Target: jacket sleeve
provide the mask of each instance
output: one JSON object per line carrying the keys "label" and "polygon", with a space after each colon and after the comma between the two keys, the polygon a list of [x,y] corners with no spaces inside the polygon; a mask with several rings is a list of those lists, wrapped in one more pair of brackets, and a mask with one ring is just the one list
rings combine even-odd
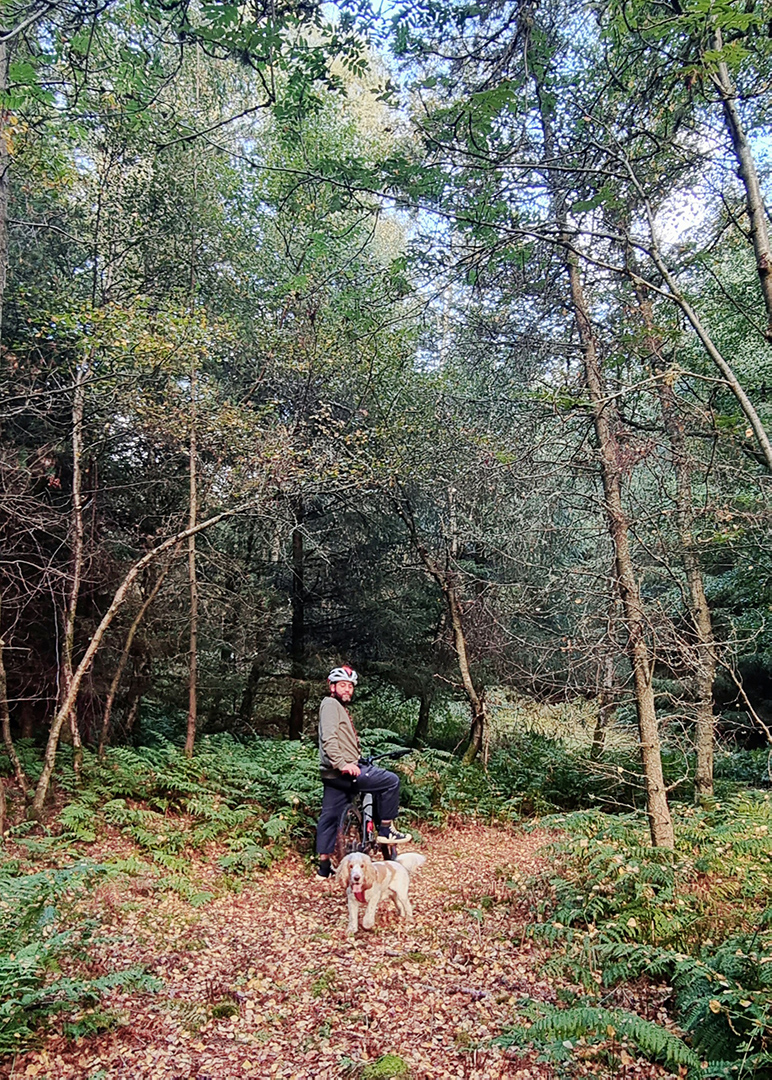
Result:
{"label": "jacket sleeve", "polygon": [[341,709],[337,702],[331,698],[325,698],[321,705],[319,725],[320,741],[324,754],[333,768],[340,770],[345,766],[353,763],[347,757],[341,744],[342,722]]}

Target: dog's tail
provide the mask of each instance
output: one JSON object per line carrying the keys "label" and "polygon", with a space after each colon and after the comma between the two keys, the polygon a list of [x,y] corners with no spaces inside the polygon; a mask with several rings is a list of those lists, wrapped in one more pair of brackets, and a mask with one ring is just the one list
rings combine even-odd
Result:
{"label": "dog's tail", "polygon": [[397,861],[407,870],[409,875],[411,875],[426,862],[426,856],[417,852],[408,852],[397,856]]}

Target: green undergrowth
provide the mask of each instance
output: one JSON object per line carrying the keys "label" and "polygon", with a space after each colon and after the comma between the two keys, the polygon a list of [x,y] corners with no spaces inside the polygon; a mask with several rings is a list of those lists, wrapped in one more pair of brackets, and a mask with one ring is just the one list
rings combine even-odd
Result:
{"label": "green undergrowth", "polygon": [[[532,933],[550,949],[550,971],[581,989],[575,1000],[556,1008],[525,1002],[527,1021],[507,1036],[514,1043],[531,1040],[548,1058],[564,1057],[559,1069],[570,1069],[574,1053],[605,1055],[636,1053],[674,1068],[694,1071],[694,1054],[710,1064],[699,1075],[772,1077],[772,914],[767,910],[772,882],[772,804],[770,795],[742,787],[749,781],[761,782],[768,773],[766,753],[718,754],[717,802],[710,811],[675,803],[677,852],[652,851],[643,816],[621,811],[637,804],[641,790],[634,761],[616,753],[597,765],[554,738],[528,734],[467,768],[449,751],[429,747],[386,765],[401,772],[403,816],[417,838],[423,822],[436,827],[457,816],[486,821],[513,821],[559,809],[567,812],[541,820],[560,831],[546,874],[528,883],[528,895],[536,897]],[[293,851],[310,854],[322,795],[315,744],[258,738],[240,741],[224,734],[201,738],[192,759],[160,737],[152,746],[110,748],[103,762],[86,751],[81,781],[76,781],[68,748],[61,751],[56,779],[56,811],[42,824],[23,821],[19,793],[10,787],[11,829],[0,855],[3,907],[0,911],[0,1052],[20,1047],[50,1012],[65,1010],[64,1033],[88,1034],[120,1021],[100,1004],[108,983],[75,979],[56,970],[62,952],[87,955],[87,943],[65,921],[75,897],[87,894],[101,874],[128,875],[146,892],[174,891],[194,908]],[[646,978],[671,987],[669,1008],[680,1030],[663,1028],[612,999],[616,985]],[[404,744],[402,736],[386,727],[362,732],[364,750],[378,754]],[[24,742],[20,746],[29,775],[36,776],[40,753]],[[688,762],[674,754],[665,762],[673,777],[689,776]],[[103,867],[82,858],[94,850]],[[142,980],[141,972],[109,977]],[[0,772],[11,771],[0,753]]]}
{"label": "green undergrowth", "polygon": [[[317,747],[309,741],[292,742],[258,738],[242,741],[223,734],[199,739],[195,754],[188,759],[179,747],[161,740],[142,748],[118,747],[107,750],[104,760],[85,750],[80,781],[76,780],[68,747],[61,750],[56,780],[58,796],[67,798],[64,806],[43,826],[16,818],[8,839],[32,861],[76,856],[85,846],[100,843],[100,857],[129,874],[155,873],[158,887],[171,888],[195,903],[205,902],[208,894],[193,881],[195,856],[215,860],[223,876],[232,877],[268,868],[291,849],[309,852],[322,799]],[[413,826],[425,822],[440,826],[451,814],[490,819],[516,818],[514,804],[491,771],[478,764],[466,769],[448,752],[428,748],[395,762],[384,759],[380,763],[401,772],[403,813]],[[373,727],[361,733],[365,752],[381,754],[404,745],[396,732]],[[134,851],[112,857],[102,850],[111,834],[130,840]],[[31,747],[24,747],[32,776],[36,772]]]}
{"label": "green undergrowth", "polygon": [[[545,972],[581,987],[577,1000],[560,1009],[530,1002],[530,1023],[519,1024],[506,1038],[512,1044],[535,1043],[547,1058],[570,1058],[580,1045],[585,1059],[590,1046],[607,1055],[611,1038],[624,1040],[645,1057],[685,1069],[690,1076],[772,1078],[772,795],[748,791],[717,802],[710,812],[683,806],[675,810],[676,851],[650,848],[646,821],[637,815],[613,816],[594,811],[555,816],[542,822],[562,831],[549,853],[549,869],[529,882],[535,901],[530,933],[550,949]],[[633,1012],[609,1009],[617,985],[640,980],[668,987],[668,1009],[678,1031],[649,1023]]]}
{"label": "green undergrowth", "polygon": [[149,990],[158,989],[160,984],[138,967],[129,967],[98,978],[83,978],[63,972],[61,964],[86,957],[96,928],[76,911],[76,905],[88,889],[108,872],[106,867],[83,860],[64,868],[33,873],[21,873],[18,866],[9,860],[0,866],[0,1056],[17,1052],[30,1042],[53,1016],[61,1016],[64,1030],[71,1038],[94,1032],[116,1022],[115,1017],[101,1007],[102,997],[118,987]]}
{"label": "green undergrowth", "polygon": [[[118,831],[136,845],[140,857],[165,874],[164,882],[192,899],[201,899],[200,892],[191,886],[186,889],[192,853],[208,854],[214,844],[220,870],[237,874],[268,867],[312,831],[321,792],[315,749],[309,744],[259,740],[240,743],[225,734],[201,739],[195,755],[190,758],[170,742],[143,748],[118,747],[108,751],[103,762],[90,753],[85,755],[82,784],[65,774],[61,782],[73,797],[59,814],[57,844],[66,841],[89,844],[104,834],[105,826]],[[122,868],[132,872],[129,860]]]}

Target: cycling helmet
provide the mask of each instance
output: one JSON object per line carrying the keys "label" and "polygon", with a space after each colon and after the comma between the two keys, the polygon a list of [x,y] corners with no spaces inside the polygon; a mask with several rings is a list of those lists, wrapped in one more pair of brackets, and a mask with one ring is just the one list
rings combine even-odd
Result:
{"label": "cycling helmet", "polygon": [[346,665],[339,667],[334,667],[328,676],[328,682],[332,684],[342,681],[349,681],[356,687],[358,680],[358,675],[354,669]]}

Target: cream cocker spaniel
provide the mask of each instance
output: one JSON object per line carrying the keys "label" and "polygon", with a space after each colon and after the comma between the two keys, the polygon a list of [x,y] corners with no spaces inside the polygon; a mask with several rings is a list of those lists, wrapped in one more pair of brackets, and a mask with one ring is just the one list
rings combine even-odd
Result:
{"label": "cream cocker spaniel", "polygon": [[399,913],[409,922],[412,918],[412,907],[408,897],[410,875],[427,860],[423,854],[412,852],[399,855],[396,860],[372,861],[368,855],[358,852],[347,855],[338,866],[336,877],[347,892],[348,908],[347,934],[355,934],[358,929],[360,908],[364,906],[365,910],[362,925],[363,929],[371,929],[374,924],[376,909],[381,901],[389,898],[393,900]]}

